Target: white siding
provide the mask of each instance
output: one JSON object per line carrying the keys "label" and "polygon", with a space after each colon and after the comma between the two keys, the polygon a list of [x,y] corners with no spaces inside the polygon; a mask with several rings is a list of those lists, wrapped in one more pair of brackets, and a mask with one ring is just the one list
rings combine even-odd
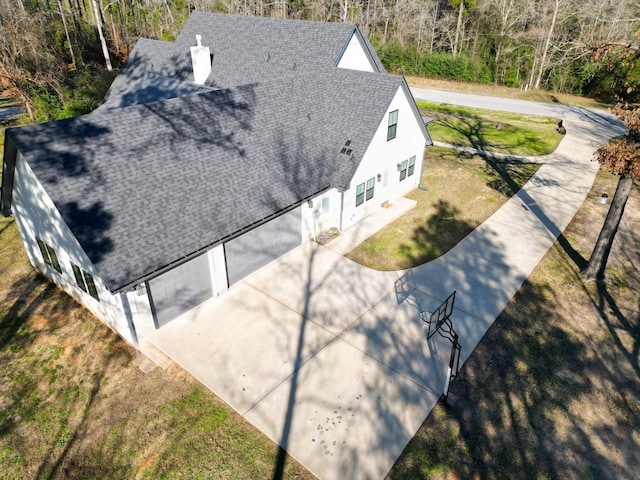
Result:
{"label": "white siding", "polygon": [[341,57],[337,64],[337,68],[341,68],[371,72],[375,72],[374,67],[366,53],[364,48],[360,41],[356,32],[354,32]]}
{"label": "white siding", "polygon": [[320,234],[333,227],[340,228],[341,195],[336,189],[332,189],[312,199],[313,207],[309,208],[308,204],[302,204],[302,235],[303,241],[314,239]]}
{"label": "white siding", "polygon": [[141,295],[134,291],[130,291],[126,293],[126,300],[128,303],[131,316],[137,335],[139,339],[155,330],[155,325],[145,286]]}
{"label": "white siding", "polygon": [[[419,185],[426,142],[419,123],[411,107],[410,100],[405,93],[402,87],[399,87],[372,140],[351,182],[349,189],[345,191],[344,197],[343,218],[342,228],[345,229],[353,225],[363,218],[375,208],[379,208],[385,202],[390,202],[414,189]],[[356,207],[356,189],[359,184],[364,183],[371,178],[375,178],[374,198]],[[416,157],[414,174],[401,181],[397,165],[413,156]],[[396,135],[394,139],[387,141],[389,113],[398,109],[398,115]]]}
{"label": "white siding", "polygon": [[224,248],[225,247],[221,244],[208,251],[210,265],[210,269],[212,277],[212,286],[214,295],[218,295],[228,289],[228,284]]}
{"label": "white siding", "polygon": [[[12,210],[31,263],[34,267],[68,293],[100,319],[116,331],[129,342],[135,345],[136,341],[125,312],[127,308],[123,303],[123,298],[119,295],[112,295],[104,285],[93,265],[71,232],[53,203],[20,153],[17,154],[14,184]],[[96,300],[77,286],[70,262],[74,263],[93,276],[100,301]],[[36,240],[36,236],[55,249],[63,273],[59,273],[44,263]],[[144,300],[140,299],[135,302],[135,309],[143,308]]]}

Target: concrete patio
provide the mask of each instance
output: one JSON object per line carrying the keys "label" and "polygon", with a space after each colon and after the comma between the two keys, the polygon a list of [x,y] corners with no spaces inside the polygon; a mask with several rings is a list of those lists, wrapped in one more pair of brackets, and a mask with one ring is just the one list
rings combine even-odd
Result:
{"label": "concrete patio", "polygon": [[362,222],[324,247],[311,243],[298,248],[232,287],[225,295],[205,303],[145,338],[173,359],[321,479],[378,479],[385,476],[442,394],[451,344],[437,335],[428,341],[418,312],[434,310],[454,289],[458,292],[452,321],[462,343],[462,360],[467,359],[484,334],[580,207],[592,184],[599,165],[589,160],[597,145],[619,131],[602,121],[596,122],[577,114],[565,121],[568,133],[556,152],[544,159],[544,164],[522,190],[489,219],[442,258],[408,271],[394,272],[372,271],[347,259],[341,255],[388,222],[408,204],[402,201],[376,218]]}

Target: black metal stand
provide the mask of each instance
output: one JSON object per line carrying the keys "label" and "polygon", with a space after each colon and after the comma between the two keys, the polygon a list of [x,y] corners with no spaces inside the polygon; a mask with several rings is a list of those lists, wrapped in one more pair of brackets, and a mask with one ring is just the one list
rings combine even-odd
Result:
{"label": "black metal stand", "polygon": [[452,345],[449,364],[445,381],[443,397],[442,397],[444,404],[448,406],[453,406],[449,402],[449,389],[452,378],[454,378],[457,376],[459,369],[460,354],[461,348],[460,344],[458,342],[458,335],[453,332]]}
{"label": "black metal stand", "polygon": [[420,317],[428,326],[427,340],[428,340],[437,332],[441,336],[449,340],[452,344],[451,353],[443,390],[442,401],[448,406],[453,406],[449,402],[449,389],[451,380],[457,376],[460,364],[460,357],[461,347],[458,341],[458,335],[454,330],[452,325],[451,318],[456,292],[454,291],[437,310],[432,313],[424,312],[420,312]]}

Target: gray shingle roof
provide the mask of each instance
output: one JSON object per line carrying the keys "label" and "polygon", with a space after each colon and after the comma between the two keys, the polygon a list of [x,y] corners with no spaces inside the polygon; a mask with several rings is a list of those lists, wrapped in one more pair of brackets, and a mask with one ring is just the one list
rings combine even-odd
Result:
{"label": "gray shingle roof", "polygon": [[121,83],[118,89],[118,95],[110,94],[106,96],[100,108],[118,108],[161,101],[211,90],[210,88],[197,85],[193,83],[153,73],[145,73],[144,76]]}
{"label": "gray shingle roof", "polygon": [[[7,130],[111,291],[117,291],[145,276],[331,186],[347,186],[388,106],[403,81],[401,77],[331,68],[272,81],[263,81],[228,89],[202,92],[158,102],[112,110],[102,109],[83,117]],[[350,138],[353,158],[339,153],[346,140]]]}
{"label": "gray shingle roof", "polygon": [[[247,78],[256,80],[270,78],[274,75],[279,76],[293,70],[335,67],[344,49],[357,27],[353,24],[306,21],[248,16],[217,14],[194,12],[182,30],[175,44],[178,51],[188,51],[188,47],[195,44],[195,35],[202,35],[203,46],[208,46],[213,56],[213,65],[211,79],[215,84],[222,82],[220,86],[235,85],[246,82]],[[375,53],[371,56],[380,72],[385,72]],[[374,51],[366,39],[366,35],[362,35],[368,49]]]}
{"label": "gray shingle roof", "polygon": [[[190,52],[189,47],[195,45],[195,35],[202,35],[202,45],[208,46],[213,57],[212,71],[206,83],[209,87],[224,88],[267,80],[274,80],[287,76],[334,67],[357,27],[350,24],[302,21],[260,17],[193,12],[175,43],[150,40],[139,40],[120,74],[114,82],[105,100],[109,107],[127,106],[125,93],[129,92],[133,83],[143,78],[149,72],[188,82],[193,80]],[[360,35],[379,72],[385,72],[383,67],[365,35]]]}

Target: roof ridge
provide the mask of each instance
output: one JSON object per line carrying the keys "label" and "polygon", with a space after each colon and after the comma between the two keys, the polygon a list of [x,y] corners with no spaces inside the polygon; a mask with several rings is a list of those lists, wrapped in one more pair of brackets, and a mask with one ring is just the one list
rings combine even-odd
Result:
{"label": "roof ridge", "polygon": [[[216,96],[239,91],[244,88],[255,86],[265,87],[272,86],[284,87],[283,82],[292,83],[303,83],[306,79],[325,82],[332,78],[345,77],[370,77],[372,82],[383,81],[391,81],[400,85],[403,80],[403,76],[382,72],[378,73],[331,67],[325,67],[319,70],[324,74],[318,77],[318,71],[312,72],[292,73],[277,79],[267,79],[263,81],[218,88],[205,85],[197,86],[181,80],[177,80],[182,83],[186,83],[201,90],[176,97],[161,99],[155,101],[130,105],[114,108],[99,108],[88,114],[73,118],[81,118],[86,116],[107,115],[115,115],[141,109],[145,107],[154,106],[165,103],[167,104],[180,103],[182,99],[192,98],[198,96]],[[152,72],[148,72],[144,75],[151,75],[172,80],[176,79]]]}

